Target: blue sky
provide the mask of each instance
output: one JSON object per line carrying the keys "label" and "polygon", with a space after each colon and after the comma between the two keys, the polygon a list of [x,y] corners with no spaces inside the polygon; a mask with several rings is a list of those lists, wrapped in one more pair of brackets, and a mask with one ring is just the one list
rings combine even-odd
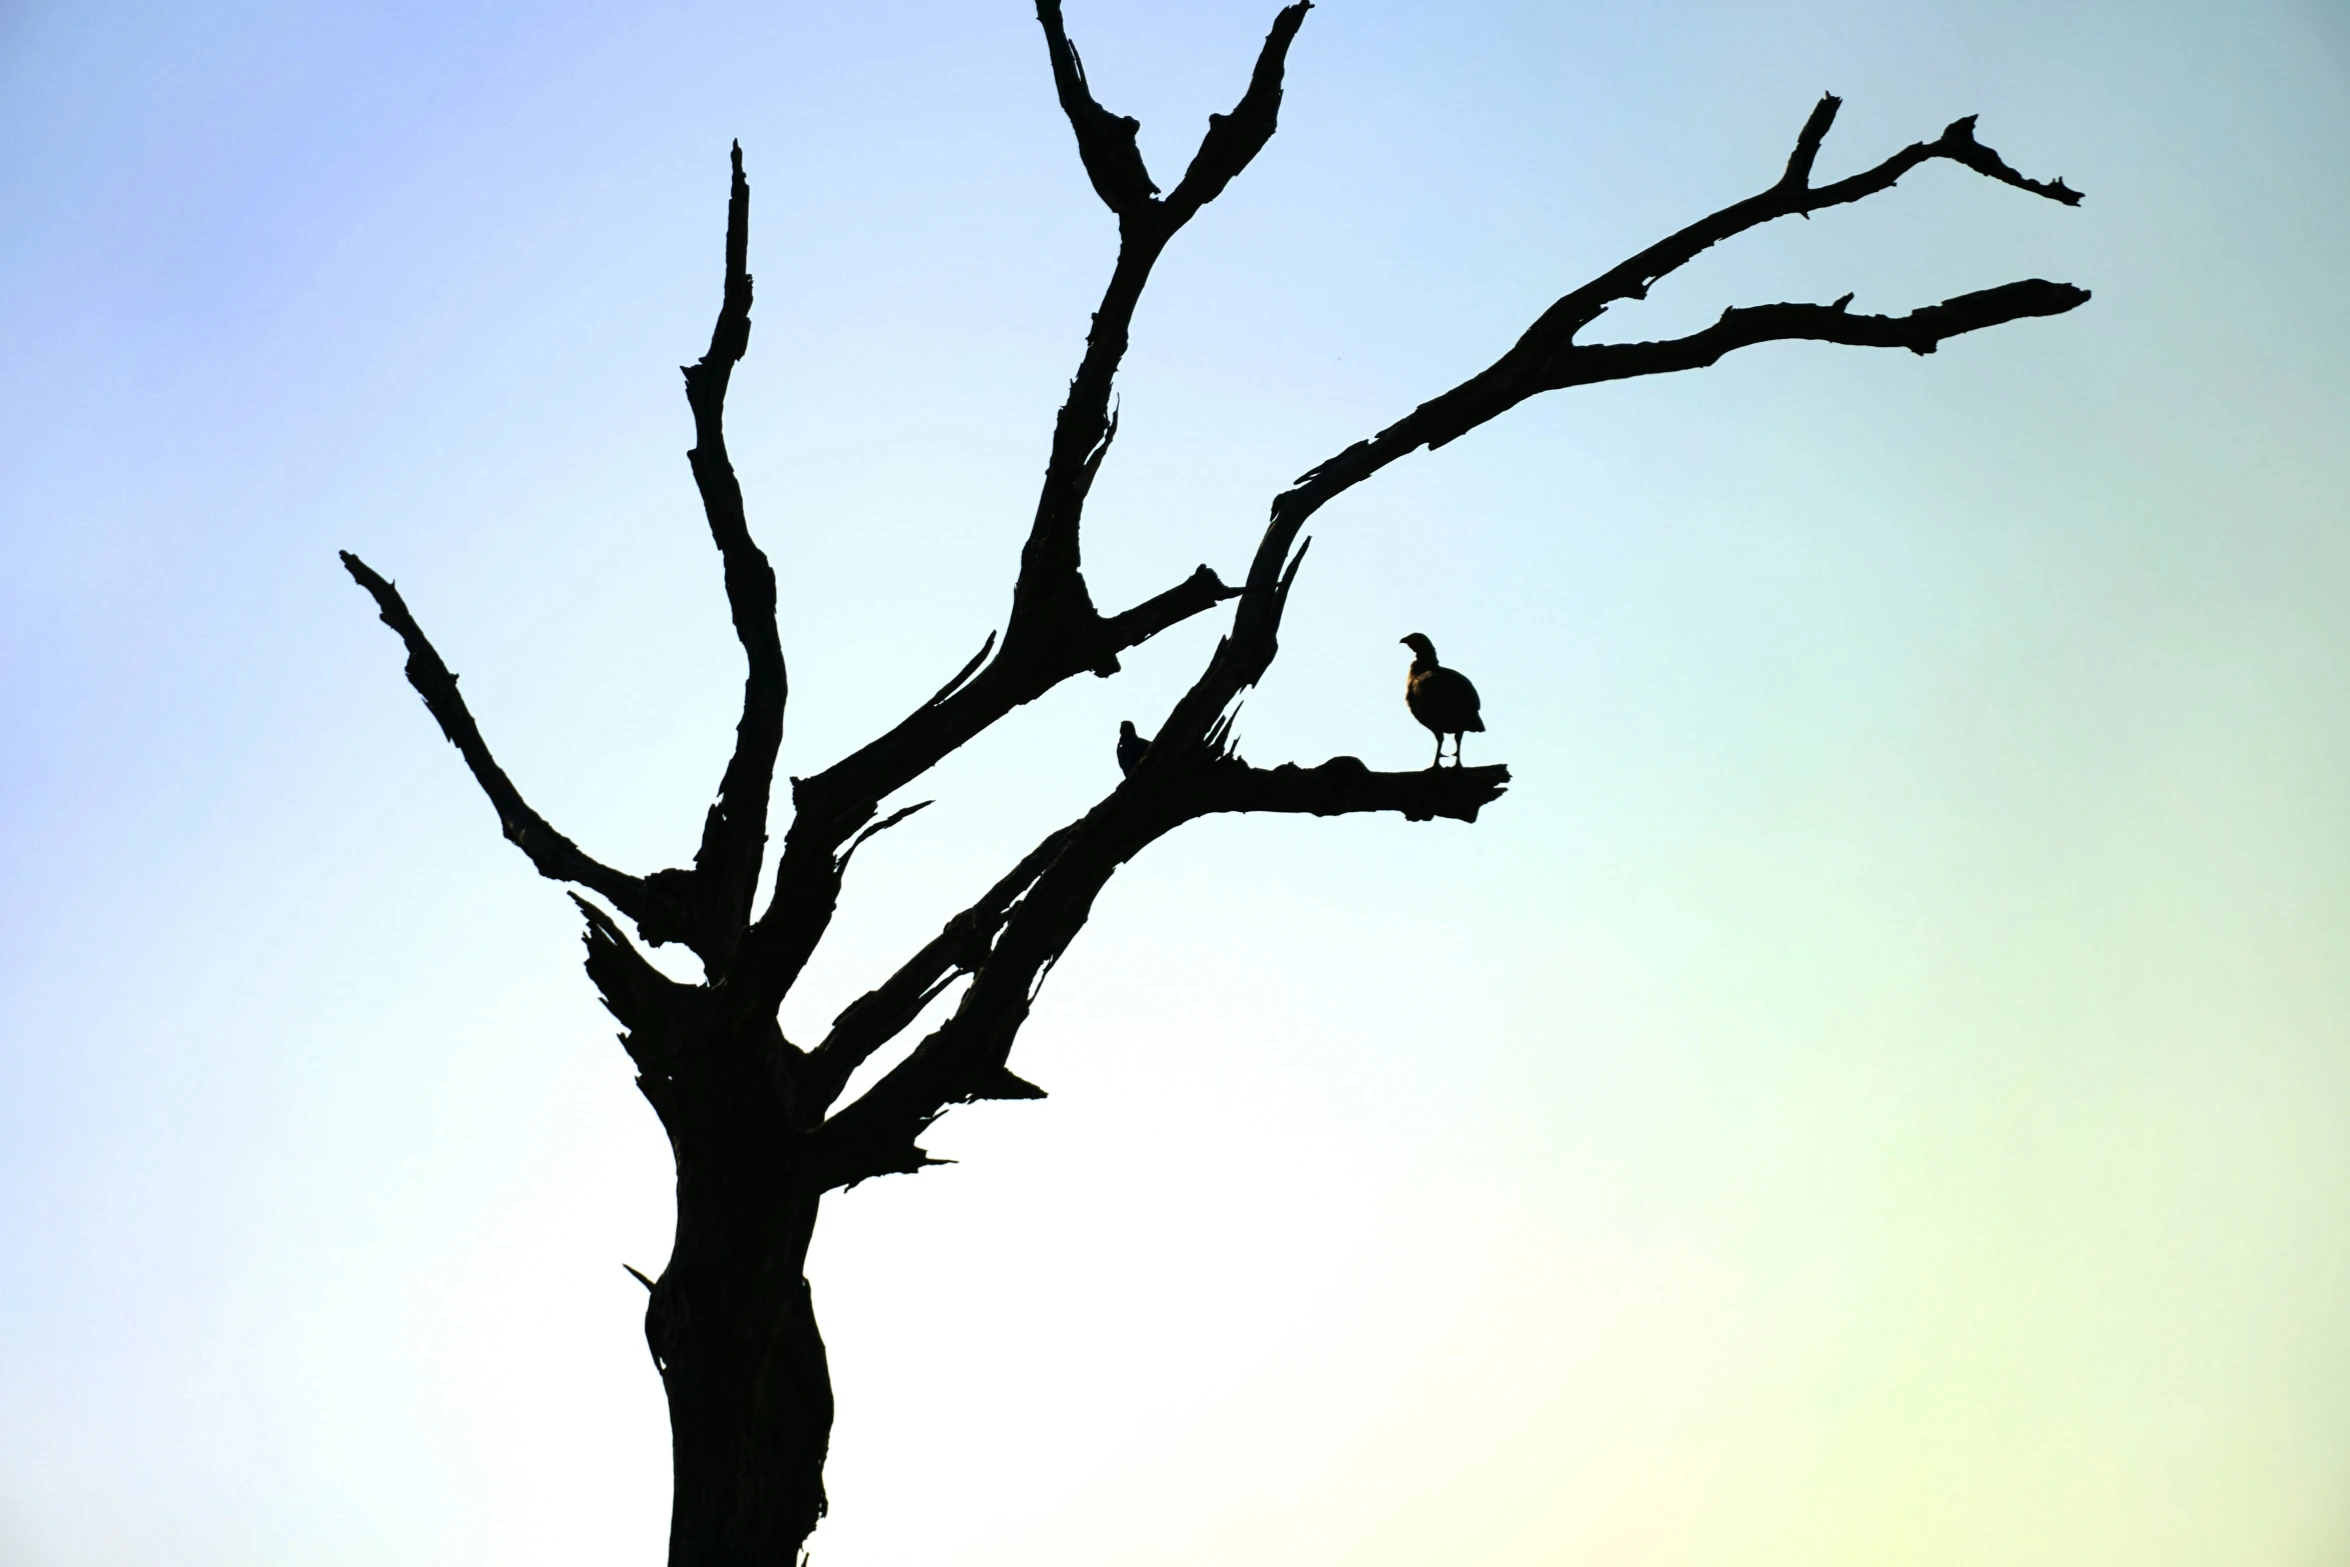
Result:
{"label": "blue sky", "polygon": [[[2089,307],[1910,355],[1773,345],[1695,375],[1556,395],[1388,472],[1322,516],[1275,669],[1241,720],[1250,758],[1418,763],[1395,637],[1418,628],[1477,680],[1514,791],[1480,823],[1204,822],[1123,874],[1045,994],[1015,1064],[1054,1097],[950,1116],[935,1146],[961,1163],[836,1200],[810,1266],[843,1400],[819,1562],[1227,1562],[2320,1564],[2350,1547],[2350,547],[2348,543],[2350,24],[2338,4],[1329,4],[1299,38],[1277,139],[1170,252],[1143,307],[1085,549],[1099,599],[1125,604],[1208,562],[1232,577],[1287,479],[1485,363],[1560,291],[1772,177],[1821,90],[1847,100],[1820,171],[1853,170],[1967,112],[2012,163],[2088,192],[2074,212],[1935,166],[1878,200],[1713,251],[1603,331],[1665,336],[1736,304],[1838,296],[1887,312],[2030,275],[2093,288]],[[729,417],[755,530],[778,565],[794,694],[783,769],[819,767],[935,688],[998,623],[1051,422],[1114,240],[1056,113],[1036,25],[1021,5],[173,7],[88,1],[0,10],[0,786],[0,1558],[33,1566],[650,1560],[666,1518],[666,1433],[627,1275],[666,1254],[667,1154],[580,972],[570,907],[509,849],[334,551],[396,576],[528,797],[598,855],[643,870],[680,857],[723,762],[741,670],[688,474],[679,382],[717,303],[727,142],[745,145],[760,305]],[[1153,722],[1213,644],[1204,621],[1023,713],[935,776],[940,805],[863,853],[834,941],[784,1015],[805,1032],[1108,780],[1117,720]],[[1093,80],[1167,176],[1241,85],[1271,5],[1069,0]]]}

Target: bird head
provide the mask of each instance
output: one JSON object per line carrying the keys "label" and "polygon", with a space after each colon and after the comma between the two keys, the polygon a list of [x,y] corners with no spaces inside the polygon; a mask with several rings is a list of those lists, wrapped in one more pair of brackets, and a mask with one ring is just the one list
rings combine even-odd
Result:
{"label": "bird head", "polygon": [[1414,632],[1399,639],[1400,643],[1412,649],[1416,656],[1432,663],[1436,661],[1435,650],[1431,641],[1425,634]]}
{"label": "bird head", "polygon": [[1139,738],[1135,725],[1131,720],[1122,720],[1120,726],[1119,732],[1121,740],[1131,740]]}

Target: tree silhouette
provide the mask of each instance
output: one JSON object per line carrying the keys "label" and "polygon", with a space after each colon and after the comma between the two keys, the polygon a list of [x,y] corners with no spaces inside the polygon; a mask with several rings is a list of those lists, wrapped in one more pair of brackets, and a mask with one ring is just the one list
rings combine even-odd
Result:
{"label": "tree silhouette", "polygon": [[[677,1217],[673,1253],[650,1289],[645,1332],[666,1390],[673,1435],[672,1567],[765,1567],[792,1562],[820,1516],[833,1395],[803,1264],[823,1197],[875,1176],[923,1169],[922,1132],[957,1103],[1042,1097],[1007,1061],[1041,985],[1122,863],[1187,821],[1213,812],[1391,813],[1473,821],[1510,780],[1504,765],[1379,772],[1346,755],[1310,767],[1249,765],[1233,751],[1233,705],[1267,670],[1308,543],[1300,533],[1319,508],[1409,452],[1444,445],[1541,391],[1703,367],[1752,343],[1800,339],[1931,353],[1947,337],[2080,306],[2085,290],[2033,278],[1893,316],[1852,314],[1849,300],[1730,307],[1705,330],[1660,342],[1578,343],[1579,332],[1713,245],[1771,220],[1862,200],[1935,159],[2069,205],[2081,199],[2063,183],[2029,180],[1976,140],[1971,116],[1849,178],[1814,186],[1811,172],[1840,100],[1819,100],[1775,183],[1661,240],[1559,298],[1491,366],[1312,468],[1277,497],[1241,587],[1228,587],[1210,567],[1115,615],[1096,608],[1081,567],[1080,524],[1088,492],[1118,430],[1111,392],[1139,297],[1164,247],[1262,150],[1275,129],[1286,56],[1311,5],[1302,0],[1278,12],[1239,102],[1210,125],[1181,180],[1162,195],[1136,147],[1137,124],[1096,101],[1055,0],[1037,0],[1055,87],[1092,186],[1119,221],[1117,258],[1062,409],[1003,628],[932,697],[855,752],[792,784],[792,814],[764,909],[756,905],[788,689],[772,567],[750,532],[723,434],[724,396],[749,340],[748,193],[739,145],[733,150],[723,299],[705,356],[683,372],[696,432],[690,456],[748,667],[736,742],[690,866],[629,875],[591,857],[531,808],[492,756],[448,669],[391,583],[347,551],[340,558],[406,645],[408,678],[495,807],[503,832],[545,877],[582,887],[587,965],[675,1152]],[[1123,650],[1237,600],[1213,655],[1115,788],[1078,819],[1052,832],[893,973],[847,1007],[813,1047],[783,1037],[777,1011],[826,933],[856,848],[922,807],[883,803],[1010,713],[1080,673],[1116,674]],[[944,1019],[860,1096],[838,1104],[851,1075],[963,982]],[[701,961],[702,983],[674,982],[645,959],[637,944],[681,943]]]}

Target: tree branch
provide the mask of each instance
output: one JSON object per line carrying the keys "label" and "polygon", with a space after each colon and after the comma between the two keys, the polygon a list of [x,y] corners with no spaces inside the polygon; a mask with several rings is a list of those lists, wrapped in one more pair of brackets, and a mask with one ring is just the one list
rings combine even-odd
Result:
{"label": "tree branch", "polygon": [[1276,131],[1287,53],[1311,5],[1311,0],[1299,0],[1279,11],[1262,47],[1248,87],[1230,115],[1209,115],[1209,128],[1185,174],[1165,204],[1177,225],[1216,197],[1259,153]]}
{"label": "tree branch", "polygon": [[1187,579],[1116,615],[1096,620],[1087,637],[1060,646],[1053,662],[1037,667],[993,661],[973,677],[967,671],[887,732],[818,774],[793,781],[797,813],[792,832],[814,818],[832,823],[823,830],[843,841],[864,824],[852,812],[877,809],[878,801],[903,786],[1015,708],[1044,695],[1063,680],[1087,668],[1105,675],[1116,672],[1120,654],[1240,593],[1202,564]]}
{"label": "tree branch", "polygon": [[583,939],[587,952],[585,967],[605,1006],[626,1030],[620,1042],[642,1072],[664,1076],[681,1061],[693,989],[666,977],[637,951],[609,915],[596,905],[572,893],[587,926]]}
{"label": "tree branch", "polygon": [[902,808],[885,818],[866,827],[854,837],[840,855],[837,868],[844,875],[857,849],[874,836],[901,823],[936,801],[924,800]]}
{"label": "tree branch", "polygon": [[1203,564],[1181,583],[1101,622],[1088,651],[1091,656],[1080,664],[1105,677],[1118,671],[1117,655],[1148,640],[1164,630],[1238,595],[1242,590],[1225,585],[1213,570]]}
{"label": "tree branch", "polygon": [[1780,189],[1806,189],[1818,153],[1841,105],[1841,99],[1833,94],[1825,94],[1812,110],[1800,132],[1780,183]]}
{"label": "tree branch", "polygon": [[839,1014],[826,1038],[809,1054],[802,1090],[817,1112],[829,1107],[854,1071],[880,1047],[899,1035],[958,974],[975,971],[984,963],[1012,907],[1065,846],[1075,831],[1074,823],[1049,835],[977,902],[948,921],[939,933],[884,983],[855,1000]]}
{"label": "tree branch", "polygon": [[1310,769],[1288,764],[1265,770],[1229,758],[1209,770],[1194,812],[1289,812],[1324,816],[1393,811],[1412,821],[1426,821],[1439,816],[1474,823],[1481,808],[1505,793],[1511,774],[1504,765],[1430,768],[1406,772],[1372,772],[1357,758],[1343,755]]}
{"label": "tree branch", "polygon": [[1932,354],[1946,338],[2030,317],[2063,314],[2088,300],[2087,290],[2033,278],[1957,297],[1897,317],[1848,314],[1849,293],[1830,305],[1787,303],[1726,309],[1714,326],[1682,338],[1653,342],[1578,346],[1559,367],[1548,389],[1705,367],[1736,349],[1770,341],[1810,340],[1857,346],[1905,348],[1918,355]]}
{"label": "tree branch", "polygon": [[1832,94],[1823,96],[1806,121],[1782,179],[1767,190],[1717,211],[1638,253],[1561,298],[1537,320],[1513,352],[1547,353],[1566,343],[1616,301],[1643,299],[1654,284],[1714,245],[1763,223],[1855,202],[1886,190],[1918,165],[1938,159],[1956,162],[1981,174],[2066,205],[2077,205],[2082,198],[2061,179],[2040,183],[2023,177],[1975,139],[1975,115],[1952,122],[1935,141],[1910,144],[1870,169],[1824,187],[1809,184],[1812,165],[1842,102]]}
{"label": "tree branch", "polygon": [[1047,39],[1057,97],[1075,134],[1083,164],[1098,195],[1113,212],[1123,216],[1146,210],[1159,190],[1151,179],[1137,145],[1139,120],[1110,113],[1092,97],[1077,50],[1066,34],[1059,0],[1037,0],[1037,15]]}
{"label": "tree branch", "polygon": [[675,933],[682,913],[660,888],[595,861],[530,807],[491,754],[459,692],[457,680],[430,643],[394,586],[348,550],[339,555],[351,577],[375,599],[382,620],[401,637],[409,653],[405,673],[450,743],[457,748],[495,810],[504,836],[522,850],[543,877],[589,887],[646,929]]}
{"label": "tree branch", "polygon": [[[754,281],[747,269],[749,192],[738,142],[732,146],[724,289],[707,354],[683,373],[697,441],[688,457],[722,563],[732,621],[746,656],[747,670],[736,745],[706,818],[690,881],[694,931],[686,939],[714,976],[720,973],[750,919],[763,854],[774,765],[780,745],[789,684],[776,621],[777,582],[771,564],[749,533],[741,490],[726,449],[722,416],[732,368],[747,352]],[[664,872],[671,882],[686,882],[685,873]]]}
{"label": "tree branch", "polygon": [[987,659],[994,647],[997,637],[996,632],[990,630],[981,648],[924,706],[931,707],[942,703],[965,684]]}
{"label": "tree branch", "polygon": [[[817,1180],[826,1188],[847,1186],[875,1175],[916,1170],[932,1162],[915,1140],[947,1106],[981,1099],[1037,1097],[1042,1092],[1011,1073],[1005,1061],[1044,976],[1087,922],[1094,899],[1117,869],[1145,846],[1199,812],[1177,802],[1223,755],[1206,745],[1163,747],[1155,743],[1143,763],[1081,819],[1049,839],[998,890],[1035,868],[1027,890],[1008,902],[991,947],[968,946],[956,959],[974,976],[950,1015],[874,1085],[818,1126],[813,1153]],[[909,964],[908,981],[926,971]],[[932,957],[926,972],[937,973],[940,958]]]}
{"label": "tree branch", "polygon": [[1812,168],[1841,101],[1827,94],[1810,113],[1778,183],[1678,231],[1558,299],[1493,365],[1312,469],[1275,499],[1236,612],[1233,630],[1160,731],[1194,739],[1204,736],[1239,693],[1260,678],[1277,650],[1277,632],[1305,521],[1329,501],[1411,451],[1445,445],[1540,391],[1708,365],[1732,349],[1760,341],[1799,338],[1928,352],[1950,336],[2029,316],[2063,313],[2091,297],[2070,285],[2029,280],[1955,298],[1899,318],[1848,316],[1842,306],[1782,305],[1730,310],[1707,331],[1666,343],[1584,345],[1574,338],[1616,301],[1643,298],[1654,283],[1722,240],[1774,219],[1854,202],[1886,189],[1923,162],[1942,159],[2068,206],[2082,199],[2062,181],[2029,180],[1976,140],[1974,116],[1955,121],[1933,142],[1914,143],[1869,170],[1822,187],[1810,185]]}
{"label": "tree branch", "polygon": [[[1142,766],[1083,819],[1053,836],[991,894],[1002,925],[991,948],[955,924],[886,985],[857,1004],[901,1030],[960,971],[975,976],[951,1015],[888,1074],[818,1128],[820,1178],[829,1186],[846,1186],[875,1175],[916,1171],[931,1162],[916,1139],[950,1105],[984,1099],[1037,1097],[1043,1092],[1009,1072],[1008,1053],[1046,975],[1086,923],[1095,899],[1116,870],[1148,844],[1191,819],[1218,812],[1397,813],[1416,821],[1442,816],[1469,822],[1506,789],[1510,773],[1502,766],[1375,773],[1350,756],[1314,767],[1255,768],[1228,754],[1229,725],[1223,725],[1206,742],[1178,751],[1154,743]],[[1005,889],[1030,876],[1034,881],[1016,901]]]}
{"label": "tree branch", "polygon": [[[1646,297],[1650,286],[1715,244],[1773,219],[1851,203],[1889,188],[1910,170],[1932,159],[1945,159],[2070,206],[2082,199],[2060,180],[2044,183],[2026,179],[1974,139],[1974,116],[1953,122],[1934,143],[1914,143],[1867,171],[1822,188],[1807,184],[1812,165],[1841,101],[1829,94],[1816,106],[1799,136],[1785,176],[1772,188],[1723,209],[1633,256],[1554,302],[1503,357],[1480,373],[1309,472],[1284,497],[1297,523],[1336,494],[1412,450],[1446,444],[1537,392],[1612,376],[1577,376],[1562,363],[1568,354],[1603,354],[1614,345],[1581,345],[1574,337],[1615,302]],[[2068,288],[2066,310],[2088,299],[2088,292]],[[2036,308],[2018,314],[2055,313]]]}

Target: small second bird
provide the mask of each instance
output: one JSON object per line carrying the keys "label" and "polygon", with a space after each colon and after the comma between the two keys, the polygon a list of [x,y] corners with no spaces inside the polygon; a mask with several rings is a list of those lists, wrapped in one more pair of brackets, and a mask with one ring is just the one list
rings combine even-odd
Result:
{"label": "small second bird", "polygon": [[1149,742],[1140,736],[1132,720],[1121,721],[1116,750],[1116,755],[1122,774],[1130,775],[1142,759]]}
{"label": "small second bird", "polygon": [[1454,739],[1453,758],[1455,766],[1460,766],[1460,742],[1463,732],[1483,732],[1478,693],[1466,676],[1439,663],[1431,639],[1419,632],[1398,639],[1415,653],[1407,677],[1406,706],[1413,717],[1436,736],[1435,767],[1443,762],[1445,737],[1450,734]]}

